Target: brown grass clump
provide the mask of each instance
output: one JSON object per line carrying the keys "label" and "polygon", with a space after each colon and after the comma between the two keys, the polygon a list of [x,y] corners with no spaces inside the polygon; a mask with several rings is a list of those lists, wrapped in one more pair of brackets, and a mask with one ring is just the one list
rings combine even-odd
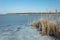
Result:
{"label": "brown grass clump", "polygon": [[56,26],[57,30],[56,35],[59,39],[60,37],[60,19],[58,19],[57,22],[57,28]]}
{"label": "brown grass clump", "polygon": [[51,21],[44,19],[40,19],[36,21],[31,22],[33,23],[30,25],[33,26],[39,29],[42,33],[42,35],[47,35],[54,36],[58,38],[60,38],[60,19],[57,20],[56,24],[52,21]]}

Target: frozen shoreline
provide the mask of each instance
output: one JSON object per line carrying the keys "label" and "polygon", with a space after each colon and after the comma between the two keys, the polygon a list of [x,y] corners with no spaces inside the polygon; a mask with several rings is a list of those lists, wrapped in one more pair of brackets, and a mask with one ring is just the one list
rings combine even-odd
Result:
{"label": "frozen shoreline", "polygon": [[[28,26],[23,25],[19,26],[12,26],[5,28],[3,26],[1,30],[0,28],[0,40],[55,40],[55,38],[48,36],[43,36],[39,33],[40,32],[36,30],[38,29]],[[4,30],[4,31],[3,32],[3,30]]]}

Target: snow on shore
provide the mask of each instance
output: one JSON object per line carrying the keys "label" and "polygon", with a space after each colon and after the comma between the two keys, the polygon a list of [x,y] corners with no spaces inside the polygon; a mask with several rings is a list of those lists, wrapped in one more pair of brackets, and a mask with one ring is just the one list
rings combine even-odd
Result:
{"label": "snow on shore", "polygon": [[36,30],[38,29],[28,26],[23,25],[19,26],[15,26],[5,27],[1,27],[0,30],[0,40],[55,40],[55,38],[48,36],[42,36],[39,31]]}

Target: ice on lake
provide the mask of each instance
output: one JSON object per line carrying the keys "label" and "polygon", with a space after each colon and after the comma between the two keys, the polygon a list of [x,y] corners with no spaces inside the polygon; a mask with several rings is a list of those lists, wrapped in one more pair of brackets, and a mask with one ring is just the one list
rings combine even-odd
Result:
{"label": "ice on lake", "polygon": [[13,26],[7,27],[0,27],[0,40],[55,40],[55,38],[48,36],[42,36],[38,30],[37,32],[37,29],[33,27],[24,25],[15,26],[17,25]]}

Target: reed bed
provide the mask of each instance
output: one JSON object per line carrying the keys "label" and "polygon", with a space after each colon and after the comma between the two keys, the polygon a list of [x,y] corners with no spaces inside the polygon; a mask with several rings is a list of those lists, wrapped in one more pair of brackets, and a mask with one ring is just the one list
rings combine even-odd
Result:
{"label": "reed bed", "polygon": [[42,35],[53,36],[59,39],[60,39],[60,19],[57,19],[56,22],[50,21],[52,20],[42,19],[38,19],[37,21],[33,21],[31,25],[32,27],[36,27],[40,32],[41,30],[41,33]]}

